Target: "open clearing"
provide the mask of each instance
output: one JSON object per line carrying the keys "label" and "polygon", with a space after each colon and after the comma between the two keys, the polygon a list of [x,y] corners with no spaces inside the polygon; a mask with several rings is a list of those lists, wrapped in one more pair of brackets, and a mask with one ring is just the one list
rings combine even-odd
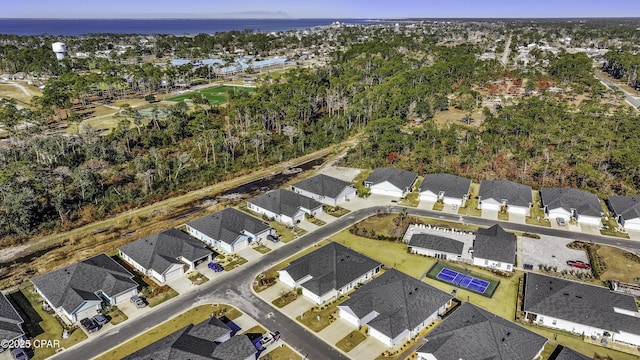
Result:
{"label": "open clearing", "polygon": [[220,105],[228,102],[229,97],[228,92],[231,91],[238,91],[251,93],[255,92],[255,88],[248,87],[232,86],[228,86],[224,85],[222,86],[216,86],[208,88],[185,93],[175,96],[166,99],[166,101],[173,101],[178,102],[188,100],[192,95],[197,94],[203,95],[207,99],[211,105]]}

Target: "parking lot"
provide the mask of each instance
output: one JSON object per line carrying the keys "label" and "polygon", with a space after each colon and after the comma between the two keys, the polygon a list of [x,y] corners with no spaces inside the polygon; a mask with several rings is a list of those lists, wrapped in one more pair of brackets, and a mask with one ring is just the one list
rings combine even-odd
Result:
{"label": "parking lot", "polygon": [[565,270],[576,270],[589,271],[569,266],[565,263],[569,260],[582,261],[589,264],[588,256],[585,251],[569,249],[566,245],[572,241],[568,239],[541,235],[541,239],[536,239],[525,237],[518,237],[518,248],[521,249],[519,262],[518,263],[521,268],[524,264],[529,264],[533,265],[533,269],[537,271],[540,265],[556,267],[558,272]]}

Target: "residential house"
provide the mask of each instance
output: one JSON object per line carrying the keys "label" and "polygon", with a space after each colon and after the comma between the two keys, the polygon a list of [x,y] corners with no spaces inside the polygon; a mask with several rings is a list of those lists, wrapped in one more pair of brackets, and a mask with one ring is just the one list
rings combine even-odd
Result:
{"label": "residential house", "polygon": [[204,244],[181,231],[176,229],[170,229],[122,246],[118,249],[121,258],[143,274],[148,276],[163,285],[169,280],[179,277],[185,273],[185,266],[188,272],[194,270],[199,263],[211,261],[212,253]]}
{"label": "residential house", "polygon": [[252,242],[259,242],[267,238],[268,235],[272,235],[274,230],[267,224],[260,220],[248,214],[233,208],[226,208],[226,209],[201,217],[186,224],[186,231],[192,236],[210,246],[228,253],[233,253],[248,246]]}
{"label": "residential house", "polygon": [[267,193],[259,197],[247,201],[247,207],[254,212],[288,225],[294,225],[304,220],[306,215],[313,216],[323,212],[323,206],[320,202],[289,190],[279,189]]}
{"label": "residential house", "polygon": [[640,231],[640,196],[608,196],[607,205],[620,226],[624,229]]}
{"label": "residential house", "polygon": [[94,316],[100,309],[102,302],[112,305],[116,305],[129,301],[130,298],[138,293],[138,285],[133,279],[134,275],[132,274],[110,257],[104,254],[100,254],[90,258],[30,279],[36,290],[42,297],[44,301],[53,309],[59,317],[71,324],[75,324],[81,319]]}
{"label": "residential house", "polygon": [[356,197],[356,190],[351,183],[322,174],[320,174],[301,181],[293,185],[292,186],[292,191],[330,206],[337,206],[342,203]]}
{"label": "residential house", "polygon": [[180,359],[203,360],[207,359],[218,360],[256,360],[257,349],[248,336],[244,335],[231,336],[232,330],[224,323],[216,317],[211,318],[196,325],[191,324],[168,335],[152,343],[124,358],[124,360],[169,360]]}
{"label": "residential house", "polygon": [[399,198],[404,197],[412,191],[412,187],[417,179],[417,174],[410,171],[388,167],[383,168],[376,168],[364,181],[364,185],[369,188],[372,194],[377,194],[391,196]]}
{"label": "residential house", "polygon": [[509,214],[516,214],[529,216],[532,202],[532,187],[505,180],[485,180],[480,183],[478,198],[478,209],[501,211],[504,207]]}
{"label": "residential house", "polygon": [[22,318],[4,294],[0,293],[0,351],[2,351],[1,345],[4,340],[10,342],[23,336],[24,332],[21,326],[23,322]]}
{"label": "residential house", "polygon": [[434,257],[440,259],[458,261],[462,260],[464,244],[463,242],[446,237],[425,233],[412,234],[408,244],[409,250],[412,253]]}
{"label": "residential house", "polygon": [[471,183],[471,180],[458,176],[447,174],[431,174],[425,175],[424,179],[419,188],[420,200],[424,200],[434,202],[441,201],[445,204],[450,205],[454,205],[464,207],[466,203]]}
{"label": "residential house", "polygon": [[532,360],[538,358],[547,342],[546,338],[516,324],[500,317],[470,303],[463,303],[427,334],[424,344],[417,349],[418,360],[455,360],[466,359],[519,360]]}
{"label": "residential house", "polygon": [[497,224],[487,229],[479,228],[473,246],[473,265],[497,269],[505,271],[512,271],[516,263],[516,238],[515,234],[507,232]]}
{"label": "residential house", "polygon": [[576,351],[561,345],[558,345],[553,353],[549,356],[549,360],[592,360],[593,358],[582,354],[577,352]]}
{"label": "residential house", "polygon": [[318,304],[322,304],[328,300],[344,294],[360,284],[370,281],[375,275],[379,273],[383,265],[381,263],[337,243],[332,242],[291,262],[287,267],[278,271],[280,281],[292,288],[301,288],[303,295]]}
{"label": "residential house", "polygon": [[550,219],[562,218],[567,222],[574,220],[580,223],[602,226],[603,209],[597,196],[592,193],[572,188],[544,188],[540,190],[542,206],[545,213]]}
{"label": "residential house", "polygon": [[389,347],[394,347],[417,335],[426,327],[445,313],[452,304],[453,296],[412,277],[394,269],[388,269],[381,275],[352,293],[347,300],[338,306],[340,317],[358,328],[364,325],[368,325],[368,334]]}
{"label": "residential house", "polygon": [[629,295],[614,292],[604,287],[528,272],[525,279],[523,310],[527,319],[539,325],[580,334],[587,337],[604,338],[610,341],[622,343],[636,347],[640,346],[640,316],[635,298]]}

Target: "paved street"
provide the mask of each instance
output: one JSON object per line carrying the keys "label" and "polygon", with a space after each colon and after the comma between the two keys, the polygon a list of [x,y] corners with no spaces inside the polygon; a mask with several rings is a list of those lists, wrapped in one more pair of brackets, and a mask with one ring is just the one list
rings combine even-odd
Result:
{"label": "paved street", "polygon": [[630,93],[621,87],[596,72],[596,77],[607,86],[614,89],[618,89],[622,91],[625,95],[625,97],[626,101],[636,108],[640,108],[640,101],[636,98]]}

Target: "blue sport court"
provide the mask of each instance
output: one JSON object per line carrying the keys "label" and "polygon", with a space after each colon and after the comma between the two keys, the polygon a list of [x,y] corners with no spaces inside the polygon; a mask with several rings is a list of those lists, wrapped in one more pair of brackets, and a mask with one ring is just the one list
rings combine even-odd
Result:
{"label": "blue sport court", "polygon": [[436,276],[437,279],[462,287],[467,288],[471,290],[479,293],[484,294],[490,284],[490,282],[483,280],[451,270],[446,268],[442,268]]}

